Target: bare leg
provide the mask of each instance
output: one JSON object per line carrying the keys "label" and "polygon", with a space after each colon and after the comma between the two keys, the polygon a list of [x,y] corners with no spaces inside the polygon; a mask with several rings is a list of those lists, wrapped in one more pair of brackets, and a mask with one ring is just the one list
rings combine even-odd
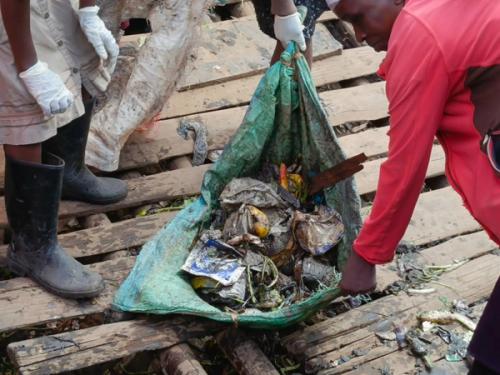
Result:
{"label": "bare leg", "polygon": [[[304,56],[310,68],[312,68],[313,55],[312,44],[312,40],[306,40],[306,44],[307,48],[305,52],[304,51]],[[280,42],[278,41],[277,41],[275,49],[273,55],[271,59],[270,65],[272,65],[278,61],[279,61],[280,57],[284,50]]]}
{"label": "bare leg", "polygon": [[23,145],[13,146],[15,145],[4,145],[4,151],[6,156],[16,160],[23,161],[38,163],[41,163],[41,154],[42,148],[40,143],[35,144]]}

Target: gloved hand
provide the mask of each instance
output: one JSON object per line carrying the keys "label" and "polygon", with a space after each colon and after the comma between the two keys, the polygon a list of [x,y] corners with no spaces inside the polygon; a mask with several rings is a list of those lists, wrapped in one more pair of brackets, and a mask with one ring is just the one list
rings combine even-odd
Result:
{"label": "gloved hand", "polygon": [[344,295],[355,295],[370,292],[374,290],[376,286],[376,270],[375,265],[368,262],[361,257],[353,250],[343,271],[340,287]]}
{"label": "gloved hand", "polygon": [[60,77],[55,73],[49,69],[46,63],[39,61],[27,70],[20,73],[19,76],[22,80],[27,88],[29,93],[34,97],[46,116],[50,116],[59,113],[63,113],[73,104],[74,98],[72,93],[68,90]]}
{"label": "gloved hand", "polygon": [[97,6],[92,6],[79,9],[78,13],[80,26],[89,41],[93,46],[97,54],[102,60],[106,62],[106,68],[111,75],[115,69],[119,51],[119,47],[111,32],[106,27],[103,21],[98,15],[99,7]]}
{"label": "gloved hand", "polygon": [[303,33],[304,26],[302,24],[299,13],[297,12],[287,16],[281,16],[275,15],[274,24],[274,30],[276,38],[281,42],[285,49],[290,41],[295,41],[302,52],[306,50],[306,42]]}

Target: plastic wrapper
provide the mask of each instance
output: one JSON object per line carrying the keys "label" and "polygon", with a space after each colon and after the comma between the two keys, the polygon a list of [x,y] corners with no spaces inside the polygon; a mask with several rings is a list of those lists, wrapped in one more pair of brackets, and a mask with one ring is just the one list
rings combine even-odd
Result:
{"label": "plastic wrapper", "polygon": [[245,177],[243,178],[235,178],[225,187],[220,196],[220,204],[225,209],[231,211],[239,207],[243,204],[254,206],[260,209],[265,208],[277,207],[286,208],[287,206],[283,200],[276,192],[271,185],[249,177]]}
{"label": "plastic wrapper", "polygon": [[334,267],[330,265],[321,262],[311,257],[306,257],[302,262],[302,278],[305,284],[312,289],[314,289],[321,285],[328,286],[335,280],[335,276]]}
{"label": "plastic wrapper", "polygon": [[330,250],[342,239],[344,232],[344,225],[340,216],[337,212],[332,209],[325,206],[320,206],[318,214],[306,214],[299,211],[295,211],[293,224],[294,228],[294,233],[302,249],[314,255],[320,255],[324,254]]}
{"label": "plastic wrapper", "polygon": [[226,239],[230,239],[245,234],[251,234],[263,239],[269,234],[270,226],[267,216],[260,210],[253,206],[243,204],[240,208],[229,216],[224,225],[223,236]]}
{"label": "plastic wrapper", "polygon": [[214,247],[207,246],[200,240],[195,248],[191,251],[182,268],[186,272],[192,275],[199,276],[205,276],[217,281],[223,285],[226,286],[234,284],[240,277],[243,273],[245,269],[241,264],[240,260],[233,256]]}

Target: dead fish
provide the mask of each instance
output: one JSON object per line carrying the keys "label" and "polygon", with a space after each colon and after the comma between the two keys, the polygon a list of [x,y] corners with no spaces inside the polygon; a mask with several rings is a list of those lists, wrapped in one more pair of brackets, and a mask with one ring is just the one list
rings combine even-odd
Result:
{"label": "dead fish", "polygon": [[416,295],[423,294],[430,294],[435,292],[436,291],[434,288],[422,289],[414,289],[410,288],[406,291],[410,294],[413,295],[418,294]]}
{"label": "dead fish", "polygon": [[461,314],[457,313],[453,313],[448,311],[438,310],[423,312],[418,315],[418,319],[422,321],[426,321],[438,324],[449,324],[453,322],[458,322],[471,331],[475,331],[477,324],[467,317]]}

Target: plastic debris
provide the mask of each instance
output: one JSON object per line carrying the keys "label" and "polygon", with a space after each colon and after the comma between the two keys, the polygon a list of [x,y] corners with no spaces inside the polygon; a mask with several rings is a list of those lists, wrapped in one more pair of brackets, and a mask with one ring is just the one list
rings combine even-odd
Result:
{"label": "plastic debris", "polygon": [[450,332],[450,342],[447,353],[445,357],[447,361],[453,362],[457,362],[463,360],[467,357],[468,349],[469,344],[472,338],[472,333],[473,332],[469,331],[463,334],[458,334],[454,332]]}
{"label": "plastic debris", "polygon": [[334,267],[323,263],[311,257],[306,257],[302,262],[302,278],[305,284],[310,287],[314,288],[322,285],[329,286],[335,278]]}
{"label": "plastic debris", "polygon": [[207,158],[208,154],[208,148],[207,137],[208,133],[206,125],[200,122],[193,120],[182,119],[176,132],[186,140],[189,138],[191,132],[195,133],[192,137],[194,141],[194,145],[192,165],[197,166],[204,164]]}
{"label": "plastic debris", "polygon": [[254,206],[260,209],[266,208],[277,207],[286,208],[287,206],[283,200],[270,185],[258,180],[251,178],[238,178],[232,180],[224,189],[220,196],[220,202],[222,207],[227,210],[238,208],[243,204],[246,204]]}
{"label": "plastic debris", "polygon": [[241,260],[235,258],[234,254],[228,254],[214,247],[207,246],[202,241],[198,241],[197,245],[192,249],[182,268],[182,269],[190,274],[197,276],[203,276],[208,277],[226,286],[234,284],[240,277],[246,268],[241,265]]}
{"label": "plastic debris", "polygon": [[342,239],[344,232],[344,227],[340,215],[333,210],[325,206],[321,206],[316,214],[308,214],[298,211],[295,212],[293,221],[294,233],[301,247],[313,255],[320,255],[324,254],[330,250]]}
{"label": "plastic debris", "polygon": [[399,349],[402,349],[408,346],[407,337],[407,330],[405,327],[399,326],[394,327],[394,331],[396,338],[397,344]]}
{"label": "plastic debris", "polygon": [[262,180],[251,178],[236,178],[227,184],[220,196],[220,208],[213,212],[210,229],[202,233],[183,268],[187,272],[193,275],[191,282],[194,289],[209,303],[237,312],[255,309],[262,311],[278,309],[291,305],[311,295],[317,290],[338,285],[341,276],[331,263],[331,257],[319,257],[330,250],[343,238],[344,226],[339,214],[325,205],[318,205],[323,199],[306,202],[306,186],[300,173],[301,165],[293,165],[287,168],[284,163],[280,166],[268,165],[257,176]]}
{"label": "plastic debris", "polygon": [[409,331],[406,335],[406,339],[413,354],[423,360],[425,366],[428,370],[432,369],[433,363],[428,356],[429,351],[428,344],[423,341],[418,335],[415,331]]}

